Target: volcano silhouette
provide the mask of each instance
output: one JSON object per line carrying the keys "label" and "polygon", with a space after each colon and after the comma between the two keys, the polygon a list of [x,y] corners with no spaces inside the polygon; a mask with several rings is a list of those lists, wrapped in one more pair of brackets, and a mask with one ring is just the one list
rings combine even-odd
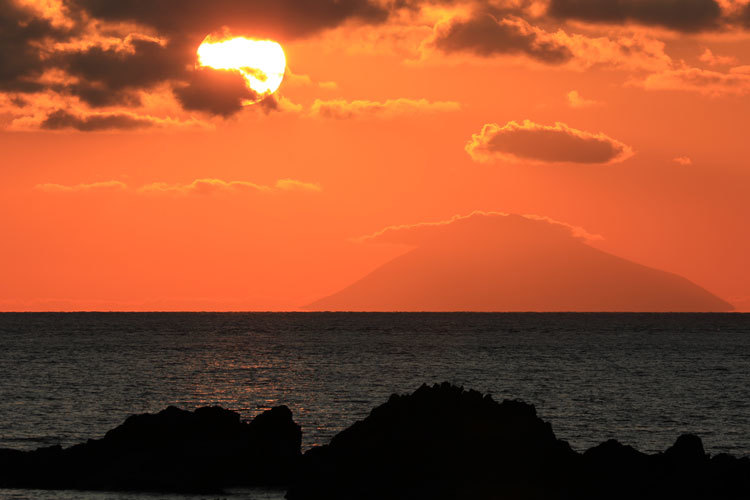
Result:
{"label": "volcano silhouette", "polygon": [[305,309],[339,311],[498,311],[651,312],[725,312],[734,309],[731,305],[683,277],[641,265],[596,249],[587,243],[587,235],[582,230],[544,218],[487,212],[475,212],[467,216],[458,216],[444,222],[391,227],[364,239],[374,242],[402,243],[414,246],[409,252],[390,261],[341,291],[312,303]]}

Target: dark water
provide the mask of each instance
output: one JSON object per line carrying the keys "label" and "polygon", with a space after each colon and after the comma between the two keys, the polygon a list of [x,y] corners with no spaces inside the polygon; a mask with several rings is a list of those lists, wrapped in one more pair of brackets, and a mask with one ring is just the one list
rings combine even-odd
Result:
{"label": "dark water", "polygon": [[423,383],[448,381],[493,394],[497,400],[516,397],[536,405],[539,415],[551,422],[556,433],[579,451],[612,437],[647,452],[662,451],[683,431],[699,434],[708,452],[750,455],[750,315],[620,314],[489,314],[159,313],[68,314],[0,314],[0,447],[27,449],[54,444],[68,445],[102,435],[134,412],[157,411],[171,404],[189,408],[216,403],[239,411],[248,418],[274,405],[287,404],[303,428],[305,447],[326,442],[335,433],[363,416],[394,392],[411,392]]}

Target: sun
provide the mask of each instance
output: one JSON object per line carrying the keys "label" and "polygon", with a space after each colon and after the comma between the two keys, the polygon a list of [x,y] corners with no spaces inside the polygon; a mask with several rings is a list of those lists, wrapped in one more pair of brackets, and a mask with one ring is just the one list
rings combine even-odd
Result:
{"label": "sun", "polygon": [[248,87],[259,96],[249,103],[257,102],[274,93],[279,87],[283,79],[286,67],[286,56],[280,44],[271,40],[259,40],[242,37],[216,39],[209,34],[197,49],[198,66],[222,70],[232,70],[240,72],[243,76]]}

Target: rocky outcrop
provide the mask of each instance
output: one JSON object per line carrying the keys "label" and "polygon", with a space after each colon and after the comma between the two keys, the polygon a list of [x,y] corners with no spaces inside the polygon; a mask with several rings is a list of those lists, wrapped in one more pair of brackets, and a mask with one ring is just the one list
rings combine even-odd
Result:
{"label": "rocky outcrop", "polygon": [[93,440],[65,449],[58,446],[27,452],[0,449],[0,487],[59,489],[187,491],[218,491],[227,486],[283,485],[287,483],[301,452],[301,428],[293,421],[291,412],[286,406],[280,406],[262,413],[250,422],[242,422],[238,413],[218,407],[203,407],[192,412],[170,407],[158,413],[131,416],[123,424],[107,433],[103,439]]}
{"label": "rocky outcrop", "polygon": [[391,396],[388,402],[374,409],[368,417],[335,436],[329,445],[311,449],[304,455],[298,477],[287,495],[288,500],[384,499],[605,499],[689,499],[750,498],[750,461],[722,455],[711,458],[705,454],[699,438],[689,435],[681,436],[673,446],[662,454],[646,455],[612,440],[580,454],[572,450],[567,443],[556,438],[550,426],[538,417],[533,406],[517,401],[496,402],[490,397],[447,384],[423,386],[410,396]]}
{"label": "rocky outcrop", "polygon": [[608,441],[585,452],[581,470],[577,471],[575,492],[578,498],[649,499],[737,499],[750,498],[750,458],[739,459],[723,454],[711,457],[705,453],[700,438],[694,435],[686,434],[679,437],[673,446],[662,453],[649,455],[637,451],[614,440]]}
{"label": "rocky outcrop", "polygon": [[230,486],[290,486],[288,500],[369,500],[380,499],[483,500],[569,500],[750,499],[750,458],[739,459],[725,454],[707,456],[699,437],[683,434],[667,451],[649,456],[612,439],[580,454],[554,435],[550,425],[537,416],[534,406],[518,401],[495,402],[490,396],[447,384],[423,386],[411,395],[394,395],[365,418],[335,436],[330,443],[300,455],[301,431],[284,405],[265,412],[250,422],[242,422],[237,413],[217,407],[200,408],[192,412],[170,407],[157,414],[134,415],[99,439],[65,449],[58,446],[27,452],[0,449],[0,487],[53,489],[142,490],[184,492],[216,492]]}

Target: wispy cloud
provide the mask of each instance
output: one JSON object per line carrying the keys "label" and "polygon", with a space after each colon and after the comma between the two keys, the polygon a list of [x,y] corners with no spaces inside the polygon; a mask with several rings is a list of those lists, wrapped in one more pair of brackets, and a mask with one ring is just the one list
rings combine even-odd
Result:
{"label": "wispy cloud", "polygon": [[298,180],[290,179],[281,179],[276,182],[275,186],[277,189],[289,191],[299,190],[300,191],[309,191],[318,192],[323,190],[320,185],[313,183],[303,182]]}
{"label": "wispy cloud", "polygon": [[448,112],[460,110],[460,103],[452,101],[440,101],[432,102],[425,99],[414,99],[400,98],[381,102],[377,101],[361,100],[348,101],[344,100],[315,100],[309,112],[310,116],[318,116],[327,118],[344,119],[367,117],[380,117],[387,118],[396,116],[423,113]]}
{"label": "wispy cloud", "polygon": [[[602,240],[603,236],[590,233],[581,227],[572,225],[544,216],[530,214],[522,215],[503,212],[477,210],[465,215],[455,215],[446,220],[434,222],[422,222],[414,224],[396,225],[388,226],[375,233],[357,238],[361,242],[383,242],[413,244],[425,237],[448,228],[469,225],[473,223],[478,223],[482,224],[488,221],[503,223],[510,221],[520,221],[525,224],[537,222],[543,222],[572,236],[587,241]],[[543,224],[535,227],[547,227]]]}
{"label": "wispy cloud", "polygon": [[592,107],[601,104],[597,101],[584,98],[578,91],[574,90],[568,92],[567,97],[568,103],[570,107],[578,109]]}
{"label": "wispy cloud", "polygon": [[140,193],[163,194],[196,194],[209,195],[214,193],[231,191],[236,192],[248,191],[253,192],[269,192],[273,189],[268,186],[261,185],[245,181],[228,181],[212,178],[205,178],[201,179],[197,179],[190,183],[186,184],[172,184],[164,182],[157,182],[143,186],[137,189]]}
{"label": "wispy cloud", "polygon": [[37,184],[34,189],[50,193],[64,193],[110,191],[114,190],[142,194],[161,195],[165,194],[180,195],[210,195],[220,193],[268,193],[293,191],[308,192],[320,192],[323,188],[318,184],[306,182],[293,179],[280,179],[272,186],[265,185],[244,181],[229,181],[213,178],[201,178],[185,184],[176,183],[156,182],[133,188],[120,181],[106,181],[87,184],[66,185],[53,183]]}
{"label": "wispy cloud", "polygon": [[750,93],[750,73],[746,73],[735,67],[727,73],[690,67],[683,67],[651,74],[643,80],[631,83],[647,90],[656,91],[681,91],[694,92],[709,96],[716,97],[728,95],[745,95]]}
{"label": "wispy cloud", "polygon": [[705,63],[711,66],[728,66],[732,65],[737,64],[738,61],[736,57],[732,56],[727,56],[717,55],[713,53],[710,49],[706,48],[699,58],[700,61]]}
{"label": "wispy cloud", "polygon": [[85,184],[67,185],[52,183],[37,184],[34,189],[47,192],[61,192],[65,193],[70,192],[85,192],[104,191],[119,190],[123,191],[128,189],[128,187],[125,183],[118,181],[104,181],[100,182],[97,182]]}

